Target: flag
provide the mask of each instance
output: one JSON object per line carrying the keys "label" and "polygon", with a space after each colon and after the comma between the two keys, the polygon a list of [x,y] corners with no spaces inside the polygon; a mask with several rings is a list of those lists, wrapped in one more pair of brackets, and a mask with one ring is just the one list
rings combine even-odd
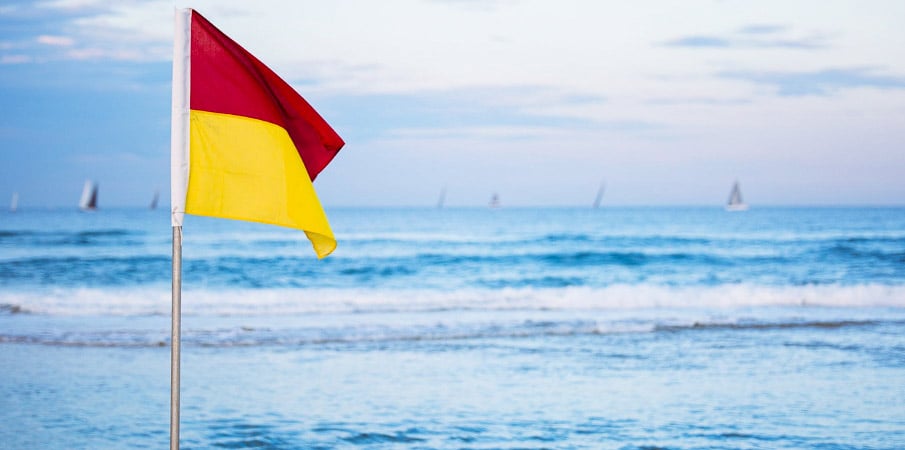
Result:
{"label": "flag", "polygon": [[171,169],[173,226],[181,226],[184,213],[273,224],[303,230],[320,259],[332,252],[337,245],[313,186],[312,182],[345,143],[322,117],[287,83],[255,57],[223,33],[195,10],[177,10],[173,73],[173,108]]}

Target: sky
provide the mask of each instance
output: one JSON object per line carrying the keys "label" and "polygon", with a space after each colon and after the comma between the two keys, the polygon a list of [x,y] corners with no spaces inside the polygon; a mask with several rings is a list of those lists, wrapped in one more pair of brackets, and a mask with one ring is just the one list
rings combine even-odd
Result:
{"label": "sky", "polygon": [[718,0],[610,2],[567,0],[473,0],[201,1],[5,0],[0,6],[0,205],[18,191],[20,207],[76,207],[86,178],[100,183],[99,206],[147,206],[157,188],[169,199],[170,88],[174,7],[193,7],[273,69],[304,96],[347,142],[345,147],[314,185],[324,206],[434,206],[445,188],[447,206],[482,206],[496,193],[504,206],[591,206],[601,184],[607,186],[602,205],[722,205],[738,179],[746,201],[753,205],[905,205],[905,1],[748,1]]}

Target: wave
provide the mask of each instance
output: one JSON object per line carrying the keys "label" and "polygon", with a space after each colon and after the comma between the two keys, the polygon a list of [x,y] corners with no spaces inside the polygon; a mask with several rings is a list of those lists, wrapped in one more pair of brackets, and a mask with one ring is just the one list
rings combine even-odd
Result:
{"label": "wave", "polygon": [[[508,312],[462,318],[445,315],[415,316],[376,316],[367,321],[355,320],[347,316],[342,320],[309,320],[292,323],[275,319],[273,324],[268,324],[269,317],[243,325],[235,320],[224,323],[220,320],[192,321],[192,326],[182,330],[182,343],[187,346],[208,347],[309,346],[412,344],[456,343],[460,345],[470,345],[468,341],[480,340],[591,337],[609,335],[705,332],[718,333],[753,332],[796,332],[806,330],[831,332],[840,328],[898,326],[905,326],[905,316],[899,314],[892,318],[853,320],[834,318],[811,320],[790,316],[764,314],[754,319],[748,316],[696,318],[676,316],[623,317],[560,315],[548,314],[543,317],[522,312]],[[162,318],[151,327],[147,324],[133,328],[112,328],[84,326],[71,329],[71,323],[60,328],[44,326],[39,331],[0,331],[0,343],[82,347],[162,347],[170,345],[166,319]],[[861,347],[857,344],[816,341],[789,341],[784,345],[825,347],[856,351]],[[618,356],[629,358],[634,357],[628,352]]]}
{"label": "wave", "polygon": [[[380,231],[345,233],[337,232],[337,237],[346,242],[352,242],[356,244],[374,242],[404,243],[408,242],[462,244],[474,243],[481,244],[521,244],[543,242],[580,242],[613,241],[646,244],[678,243],[683,244],[740,243],[748,242],[755,243],[773,242],[788,243],[810,242],[815,243],[837,241],[863,243],[870,242],[893,243],[905,244],[905,231],[895,230],[868,230],[820,231],[810,230],[797,232],[781,230],[747,230],[743,233],[726,231],[690,231],[652,232],[648,229],[614,229],[592,233],[588,232],[560,232],[529,234],[525,235],[484,233],[480,235],[464,234],[460,232],[396,231]],[[253,234],[245,234],[244,238],[254,240]]]}
{"label": "wave", "polygon": [[836,256],[851,260],[856,260],[873,259],[882,262],[886,261],[896,263],[905,263],[905,252],[900,248],[896,249],[880,248],[864,246],[860,246],[849,243],[836,243],[821,251]]}
{"label": "wave", "polygon": [[17,314],[24,313],[20,305],[12,304],[0,304],[0,314]]}
{"label": "wave", "polygon": [[735,323],[713,322],[709,323],[705,322],[695,322],[691,324],[675,325],[657,325],[654,331],[677,331],[700,330],[773,330],[806,328],[825,329],[835,329],[839,328],[873,326],[886,323],[905,324],[905,321],[856,320],[843,320],[815,321],[801,320],[796,321],[772,323],[768,322],[749,322]]}
{"label": "wave", "polygon": [[[890,245],[905,246],[905,232],[897,231],[793,232],[764,231],[760,232],[749,230],[744,233],[679,231],[664,233],[612,229],[598,232],[501,233],[497,231],[478,234],[468,234],[459,232],[421,231],[337,232],[337,238],[351,247],[382,245],[409,245],[420,246],[426,244],[441,246],[486,245],[517,247],[544,244],[606,244],[645,247],[717,245],[820,244]],[[143,230],[119,228],[84,230],[36,230],[22,229],[0,230],[0,243],[36,246],[127,243],[133,240],[167,240],[170,235]],[[224,231],[192,236],[191,243],[205,245],[220,243],[242,247],[247,246],[283,247],[305,243],[305,238],[291,231],[281,230],[255,230],[246,232]]]}
{"label": "wave", "polygon": [[[475,235],[460,232],[457,228],[424,221],[413,231],[392,231],[397,224],[383,231],[338,234],[343,243],[334,255],[323,262],[313,259],[302,234],[289,231],[239,231],[229,227],[210,230],[188,237],[182,271],[185,285],[237,289],[286,289],[311,287],[367,289],[420,288],[453,290],[500,289],[605,288],[616,285],[715,286],[748,283],[755,285],[823,285],[902,284],[905,279],[905,236],[899,231],[799,232],[744,230],[733,232],[718,227],[707,233],[707,227],[651,229],[633,232],[631,227],[568,227],[565,223],[532,231],[495,226]],[[0,288],[24,289],[51,286],[62,288],[125,288],[139,285],[151,287],[170,283],[169,237],[147,229],[130,231],[125,225],[100,229],[76,231],[44,231],[10,230],[0,232],[0,247],[10,249],[0,257]]]}
{"label": "wave", "polygon": [[14,285],[31,284],[65,286],[118,286],[160,282],[165,282],[170,275],[171,259],[167,256],[133,256],[117,257],[89,256],[70,256],[46,256],[23,258],[5,261],[0,264],[0,285]]}
{"label": "wave", "polygon": [[[538,311],[599,311],[683,309],[718,309],[754,307],[810,307],[905,308],[905,286],[872,284],[853,285],[768,286],[743,284],[710,286],[667,286],[649,284],[645,285],[616,285],[599,288],[568,286],[544,288],[502,288],[442,290],[436,289],[319,289],[295,288],[265,289],[208,289],[186,288],[183,293],[183,312],[187,315],[210,316],[241,316],[355,313],[362,314],[405,312],[529,310]],[[153,287],[48,289],[0,292],[0,314],[135,316],[170,315],[170,290],[168,286]]]}
{"label": "wave", "polygon": [[67,231],[5,230],[0,230],[0,244],[9,245],[39,247],[92,246],[133,245],[143,242],[146,233],[138,231],[122,229],[99,229],[97,230]]}
{"label": "wave", "polygon": [[[313,260],[304,245],[269,237],[265,246],[212,238],[185,252],[183,264],[186,283],[230,288],[288,288],[310,286],[313,280],[324,287],[397,287],[417,285],[429,288],[471,288],[490,287],[537,288],[574,286],[598,288],[615,284],[637,284],[657,281],[662,284],[713,285],[747,282],[755,284],[856,284],[871,283],[900,284],[905,277],[905,246],[887,241],[827,242],[786,246],[737,244],[712,245],[692,240],[679,244],[669,237],[667,242],[607,241],[589,242],[598,238],[585,234],[559,234],[543,235],[544,243],[508,245],[504,242],[488,245],[472,243],[448,246],[435,242],[412,242],[382,246],[352,245],[350,250],[340,249],[335,256],[323,261]],[[169,283],[170,271],[169,247],[160,244],[133,245],[121,240],[141,239],[140,235],[120,230],[76,233],[68,238],[89,242],[98,247],[90,250],[78,247],[34,249],[17,246],[0,258],[0,286],[110,287]],[[102,248],[98,236],[107,236],[118,243]]]}
{"label": "wave", "polygon": [[[592,277],[554,274],[538,277],[530,274],[541,268],[560,270],[618,267],[634,268],[678,264],[712,267],[739,263],[707,256],[686,254],[651,255],[637,252],[607,252],[579,251],[570,253],[557,252],[509,255],[490,255],[425,253],[412,257],[363,258],[353,259],[339,257],[318,263],[307,256],[236,257],[228,256],[198,259],[186,258],[183,262],[183,275],[186,283],[236,288],[258,288],[267,286],[280,288],[306,286],[316,279],[318,284],[335,287],[346,286],[393,286],[416,283],[432,288],[438,284],[453,285],[457,288],[482,286],[541,287],[594,284]],[[168,255],[133,256],[84,256],[62,255],[21,258],[3,262],[0,266],[0,285],[53,285],[63,287],[113,287],[140,284],[161,284],[169,282],[171,261]],[[610,278],[601,281],[621,281]]]}

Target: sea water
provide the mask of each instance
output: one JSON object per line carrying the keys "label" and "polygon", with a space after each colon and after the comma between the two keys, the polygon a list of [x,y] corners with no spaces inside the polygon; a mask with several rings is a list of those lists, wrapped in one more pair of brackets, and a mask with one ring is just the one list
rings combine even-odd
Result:
{"label": "sea water", "polygon": [[[739,213],[689,207],[669,208],[328,209],[339,246],[331,257],[318,261],[302,233],[277,227],[198,217],[186,217],[183,256],[182,448],[582,448],[648,449],[727,448],[905,448],[905,208],[757,208]],[[124,210],[22,210],[0,214],[0,449],[165,448],[168,442],[171,231],[166,211]]]}

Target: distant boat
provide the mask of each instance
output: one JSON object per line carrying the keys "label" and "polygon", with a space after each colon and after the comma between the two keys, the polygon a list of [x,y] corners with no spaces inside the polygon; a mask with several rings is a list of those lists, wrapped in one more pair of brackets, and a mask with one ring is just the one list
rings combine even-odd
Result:
{"label": "distant boat", "polygon": [[16,212],[18,207],[18,199],[19,197],[18,192],[13,192],[11,200],[9,210],[11,212]]}
{"label": "distant boat", "polygon": [[97,209],[98,185],[90,180],[86,180],[83,190],[79,205],[79,208],[83,211],[93,211]]}
{"label": "distant boat", "polygon": [[492,196],[490,201],[488,205],[491,208],[497,208],[501,207],[501,206],[498,194],[494,193]]}
{"label": "distant boat", "polygon": [[593,208],[599,208],[602,199],[604,194],[605,188],[605,183],[602,182],[600,186],[596,196],[593,204]]}
{"label": "distant boat", "polygon": [[157,208],[159,199],[159,190],[155,190],[152,200],[150,204],[149,209],[154,210]]}
{"label": "distant boat", "polygon": [[742,196],[740,190],[739,183],[736,181],[734,184],[725,208],[726,211],[745,211],[748,209],[748,205],[743,201]]}
{"label": "distant boat", "polygon": [[446,193],[446,187],[444,186],[441,191],[437,204],[437,208],[440,209],[444,208]]}

